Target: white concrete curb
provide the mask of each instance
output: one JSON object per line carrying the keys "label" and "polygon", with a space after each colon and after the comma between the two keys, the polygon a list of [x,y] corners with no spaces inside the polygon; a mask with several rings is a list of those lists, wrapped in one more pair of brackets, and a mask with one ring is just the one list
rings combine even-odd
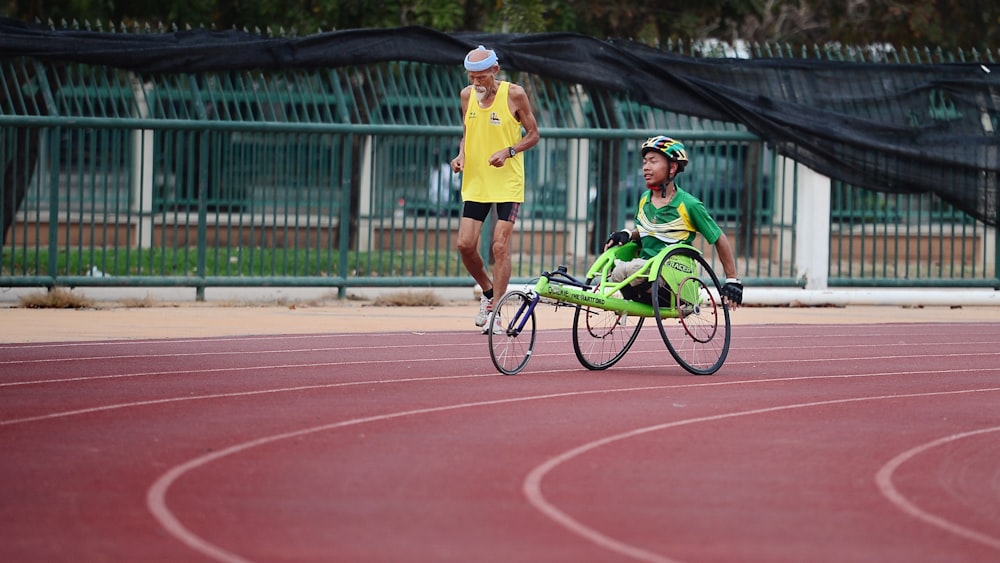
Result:
{"label": "white concrete curb", "polygon": [[746,287],[744,293],[744,303],[750,305],[775,306],[792,305],[811,306],[886,305],[909,306],[1000,306],[1000,291],[980,288],[864,288],[834,289],[816,290],[793,288],[764,288]]}

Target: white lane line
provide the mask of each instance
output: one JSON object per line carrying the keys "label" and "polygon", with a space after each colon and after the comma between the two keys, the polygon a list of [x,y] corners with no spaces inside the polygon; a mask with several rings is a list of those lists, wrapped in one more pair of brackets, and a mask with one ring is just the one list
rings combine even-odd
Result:
{"label": "white lane line", "polygon": [[[10,382],[0,382],[0,388],[6,387],[78,382],[82,381],[87,382],[95,380],[162,375],[180,375],[202,373],[244,371],[276,369],[287,369],[301,367],[319,367],[359,365],[365,365],[377,363],[399,363],[478,360],[482,357],[478,355],[473,357],[423,358],[408,358],[396,360],[362,360],[347,362],[332,362],[297,364],[286,364],[270,366],[251,366],[207,369],[203,370],[183,370],[82,376],[53,379],[40,379]],[[729,361],[725,364],[731,368],[740,365],[825,363],[858,361],[919,359],[932,358],[1000,357],[1000,352],[991,352],[908,355],[897,355],[818,358],[780,359]],[[247,355],[256,353],[279,354],[285,351],[237,352],[212,353],[204,355]],[[662,350],[630,350],[630,356],[646,354],[662,355]],[[165,354],[165,357],[196,356],[203,355],[198,353]],[[107,359],[132,357],[136,359],[145,358],[154,358],[159,356],[137,356],[102,357]],[[557,371],[577,371],[575,369],[527,371],[523,374]],[[547,353],[546,357],[573,356],[567,353]],[[416,346],[398,346],[404,348],[437,346],[435,343]],[[303,349],[295,352],[328,351],[325,349]],[[663,364],[659,366],[642,366],[645,367],[669,367],[677,364]],[[478,344],[458,344],[457,346],[481,346]],[[633,366],[621,366],[625,369],[640,369]],[[335,351],[344,349],[329,349]]]}
{"label": "white lane line", "polygon": [[247,561],[241,557],[209,542],[186,528],[167,506],[166,496],[171,485],[188,472],[225,457],[262,445],[315,433],[368,423],[412,416],[470,408],[588,394],[661,389],[658,387],[644,387],[631,389],[581,391],[473,402],[404,411],[342,421],[259,438],[238,444],[192,459],[169,470],[156,480],[147,491],[147,509],[169,534],[192,549],[208,557],[221,561],[236,563]]}
{"label": "white lane line", "polygon": [[[170,486],[186,473],[220,459],[262,445],[309,434],[377,421],[469,408],[584,395],[670,389],[691,386],[683,385],[672,385],[619,389],[578,391],[466,403],[412,410],[347,420],[259,438],[238,444],[192,459],[169,470],[154,482],[147,492],[147,506],[151,513],[167,532],[192,549],[214,559],[230,562],[243,562],[242,558],[215,545],[187,529],[167,506],[166,499]],[[769,408],[686,420],[634,431],[598,441],[553,458],[529,474],[523,488],[530,502],[544,514],[596,544],[633,558],[660,563],[674,563],[672,560],[617,541],[580,524],[546,502],[540,491],[541,479],[547,471],[564,461],[600,445],[653,430],[697,422],[811,406],[876,399],[872,398],[854,398]],[[982,390],[974,390],[887,396],[879,398],[896,398],[990,391],[1000,391],[1000,388]],[[722,382],[697,385],[704,386],[726,384]]]}
{"label": "white lane line", "polygon": [[404,358],[396,360],[380,360],[372,359],[352,361],[344,361],[292,364],[258,365],[188,370],[161,371],[70,377],[66,378],[0,383],[0,388],[7,387],[50,384],[54,383],[85,382],[108,379],[169,375],[188,375],[235,372],[250,372],[260,370],[281,370],[305,368],[384,364],[454,361],[481,360],[482,356],[477,355],[472,357],[443,358]]}
{"label": "white lane line", "polygon": [[187,401],[238,397],[341,387],[353,386],[432,381],[481,377],[491,377],[495,374],[472,374],[468,375],[427,377],[386,380],[370,380],[310,385],[240,392],[235,392],[167,398],[99,406],[74,410],[0,421],[0,426],[4,426],[60,418],[127,408],[147,406]]}
{"label": "white lane line", "polygon": [[522,485],[522,490],[529,502],[546,517],[587,541],[633,559],[663,563],[673,560],[613,538],[576,520],[548,501],[542,492],[542,482],[547,474],[558,466],[580,455],[605,445],[652,432],[683,426],[732,418],[814,407],[846,403],[973,393],[998,392],[1000,388],[987,388],[950,391],[861,397],[794,404],[741,411],[687,419],[640,428],[589,442],[550,458],[529,472]]}
{"label": "white lane line", "polygon": [[[127,408],[153,405],[176,402],[267,394],[370,384],[386,384],[431,381],[480,377],[505,377],[492,373],[383,380],[368,380],[268,389],[261,390],[178,397],[112,404],[8,420],[0,420],[0,427],[18,424]],[[976,368],[943,370],[888,372],[861,374],[842,374],[747,380],[734,380],[616,389],[600,389],[580,393],[593,393],[655,389],[673,389],[789,382],[811,380],[842,379],[881,377],[1000,372],[999,367],[991,369]],[[219,368],[219,369],[177,372],[152,372],[146,375],[192,374],[231,371],[242,371],[250,368]],[[521,377],[532,374],[552,374],[578,372],[579,368],[569,369],[543,370],[525,373],[515,377]],[[268,366],[268,369],[285,369],[293,367],[306,367],[336,365],[346,364],[314,364],[283,366]],[[665,367],[677,367],[676,364],[665,364],[658,366],[642,366],[624,367],[620,369],[636,370]],[[377,362],[354,362],[368,364]]]}
{"label": "white lane line", "polygon": [[[97,356],[52,358],[40,358],[20,360],[0,360],[0,365],[23,365],[72,362],[102,361],[118,359],[145,359],[186,357],[266,355],[352,351],[418,348],[428,347],[431,343],[415,343],[402,345],[378,345],[299,348],[282,348],[271,350],[234,350],[203,352],[184,352],[141,354],[124,354]],[[463,347],[474,346],[478,348],[483,344],[470,342],[449,344],[449,347]],[[437,346],[436,342],[432,345]]]}
{"label": "white lane line", "polygon": [[[11,344],[0,345],[1,350],[64,348],[129,346],[137,344],[154,345],[168,345],[192,343],[206,343],[256,341],[280,341],[285,340],[326,339],[367,338],[375,336],[390,337],[394,335],[415,334],[411,331],[401,331],[397,332],[361,333],[324,333],[302,334],[254,335],[215,337],[210,336],[194,338],[156,338],[103,340],[68,342],[42,342]],[[470,334],[471,331],[441,331],[433,333],[437,335],[458,334]]]}
{"label": "white lane line", "polygon": [[934,526],[956,535],[978,542],[995,549],[1000,550],[1000,538],[982,533],[965,527],[923,510],[904,496],[895,486],[892,481],[894,472],[903,464],[916,456],[936,447],[959,440],[992,432],[1000,432],[1000,427],[989,427],[955,434],[937,439],[903,452],[891,460],[878,471],[875,479],[879,490],[888,500],[903,512]]}

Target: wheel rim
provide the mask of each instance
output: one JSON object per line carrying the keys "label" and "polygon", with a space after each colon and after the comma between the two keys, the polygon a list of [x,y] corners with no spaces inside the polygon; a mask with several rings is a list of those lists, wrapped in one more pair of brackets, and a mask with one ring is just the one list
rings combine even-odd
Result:
{"label": "wheel rim", "polygon": [[[703,289],[706,297],[709,301],[706,307],[704,302],[693,304],[690,308],[690,312],[685,312],[681,303],[677,304],[680,322],[688,336],[697,343],[706,344],[712,341],[718,330],[718,305],[706,286],[698,279],[688,278],[683,283],[697,283],[700,295]],[[678,292],[683,295],[684,291]]]}
{"label": "wheel rim", "polygon": [[511,292],[504,296],[496,305],[493,312],[487,322],[491,328],[495,314],[500,317],[503,331],[497,335],[491,330],[487,331],[491,358],[497,370],[506,375],[513,375],[518,373],[524,368],[531,356],[535,339],[535,323],[534,310],[530,306],[532,298],[522,292]]}
{"label": "wheel rim", "polygon": [[[730,341],[730,322],[728,308],[714,296],[720,289],[717,278],[703,258],[692,251],[672,251],[668,258],[676,252],[687,257],[695,267],[693,275],[682,279],[678,285],[677,294],[670,293],[670,306],[661,306],[661,293],[670,289],[661,289],[660,284],[654,285],[654,312],[661,335],[672,356],[685,370],[698,375],[708,375],[716,372],[723,364],[727,355]],[[706,284],[700,280],[707,277],[715,287],[716,293],[711,292]],[[665,258],[660,265],[659,278],[663,280],[663,269],[669,267]]]}
{"label": "wheel rim", "polygon": [[630,348],[636,339],[644,320],[642,317],[633,317],[612,311],[584,306],[578,306],[575,313],[573,327],[573,339],[574,351],[582,366],[592,370],[603,370],[617,363]]}

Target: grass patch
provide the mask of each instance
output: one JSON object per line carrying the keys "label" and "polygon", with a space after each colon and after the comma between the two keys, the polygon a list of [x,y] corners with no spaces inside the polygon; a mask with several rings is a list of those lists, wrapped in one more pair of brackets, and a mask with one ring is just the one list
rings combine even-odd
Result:
{"label": "grass patch", "polygon": [[147,294],[143,299],[135,298],[125,298],[120,300],[121,305],[127,308],[151,308],[157,306],[157,302],[153,299],[151,295]]}
{"label": "grass patch", "polygon": [[56,287],[51,290],[46,292],[26,295],[19,298],[19,303],[21,307],[26,308],[41,309],[45,308],[64,309],[73,309],[92,308],[94,305],[93,301],[80,294],[76,294],[64,288]]}
{"label": "grass patch", "polygon": [[[328,250],[282,248],[213,247],[205,250],[203,275],[208,276],[231,277],[364,277],[455,276],[465,274],[458,252],[349,252],[346,258],[346,271],[341,271],[341,256],[339,252]],[[141,276],[199,276],[197,249],[188,247],[170,248],[96,248],[59,250],[55,257],[55,272],[50,271],[51,256],[48,248],[26,249],[3,249],[0,255],[0,272],[4,275],[40,275],[76,276],[97,275],[124,277]]]}

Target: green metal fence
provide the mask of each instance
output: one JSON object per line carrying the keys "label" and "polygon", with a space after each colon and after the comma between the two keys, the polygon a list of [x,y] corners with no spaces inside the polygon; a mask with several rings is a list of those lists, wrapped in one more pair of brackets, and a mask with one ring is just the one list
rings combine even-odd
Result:
{"label": "green metal fence", "polygon": [[845,286],[898,286],[917,285],[927,280],[955,286],[975,286],[996,277],[996,231],[985,227],[938,198],[927,195],[875,193],[834,182],[832,203],[830,284]]}
{"label": "green metal fence", "polygon": [[[454,249],[460,205],[454,176],[440,167],[454,156],[461,133],[458,93],[467,80],[460,68],[397,62],[350,68],[272,72],[240,71],[191,75],[146,75],[80,64],[47,65],[28,59],[0,61],[0,161],[6,165],[2,184],[4,233],[0,286],[183,286],[197,288],[200,298],[207,286],[328,286],[344,294],[349,287],[472,285]],[[509,77],[527,88],[542,130],[542,142],[526,154],[527,194],[513,244],[513,281],[527,281],[559,263],[581,273],[609,232],[629,224],[642,186],[637,149],[642,138],[662,131],[688,144],[692,161],[680,184],[703,199],[735,243],[740,274],[750,284],[802,286],[795,262],[798,186],[787,162],[738,124],[708,121],[651,108],[622,97],[517,72]],[[834,183],[831,194],[830,285],[997,285],[995,232],[927,196],[890,196]]]}

